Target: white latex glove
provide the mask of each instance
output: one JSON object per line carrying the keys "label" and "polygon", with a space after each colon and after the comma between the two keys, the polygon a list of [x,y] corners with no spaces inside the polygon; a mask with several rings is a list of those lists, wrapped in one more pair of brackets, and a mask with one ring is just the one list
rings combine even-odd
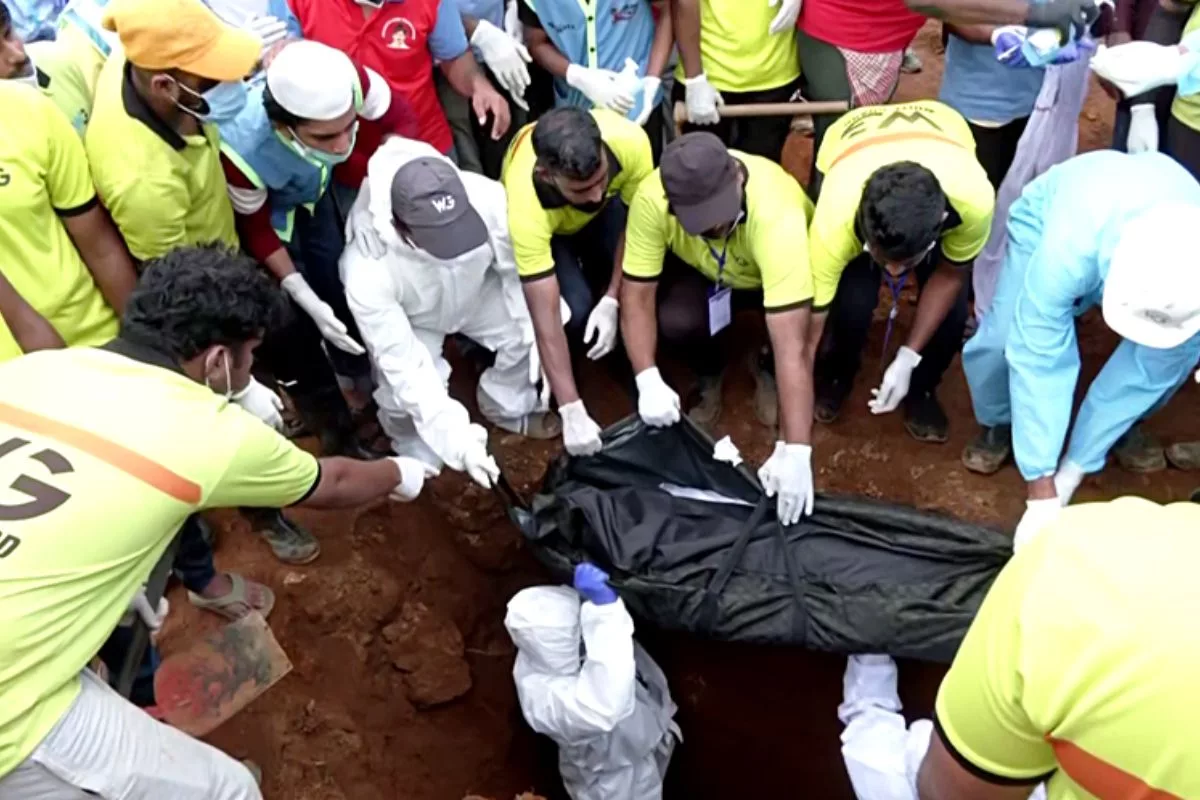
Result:
{"label": "white latex glove", "polygon": [[1014,536],[1013,548],[1015,552],[1030,542],[1042,531],[1044,527],[1056,518],[1063,508],[1058,497],[1046,499],[1036,500],[1027,500],[1027,509],[1018,524]]}
{"label": "white latex glove", "polygon": [[567,69],[566,78],[568,85],[580,91],[597,107],[610,109],[624,116],[633,108],[635,101],[633,93],[618,73],[609,70],[595,69],[576,64],[570,64]]}
{"label": "white latex glove", "polygon": [[479,20],[470,41],[471,45],[479,49],[485,63],[495,75],[499,83],[508,91],[514,102],[524,110],[528,110],[528,106],[522,97],[530,84],[530,78],[527,66],[531,61],[530,55],[524,44],[518,42],[498,28],[485,20]]}
{"label": "white latex glove", "polygon": [[786,443],[778,440],[772,455],[759,470],[758,477],[768,497],[778,496],[777,507],[778,518],[783,525],[795,524],[802,516],[811,514],[813,509],[814,493],[811,459],[812,449],[810,445]]}
{"label": "white latex glove", "polygon": [[288,34],[286,22],[270,15],[252,15],[242,26],[244,30],[254,35],[260,39],[264,50],[286,38]]}
{"label": "white latex glove", "polygon": [[642,78],[638,75],[639,69],[637,62],[630,58],[626,58],[622,70],[617,75],[617,83],[622,90],[629,93],[633,100],[629,110],[636,104],[638,93],[642,85]]}
{"label": "white latex glove", "polygon": [[705,74],[701,73],[694,78],[684,78],[687,119],[689,123],[697,125],[710,125],[718,123],[720,119],[718,108],[724,105],[723,99],[719,92],[709,83]]}
{"label": "white latex glove", "polygon": [[401,475],[401,480],[389,493],[390,498],[399,502],[410,502],[416,499],[420,493],[427,478],[437,475],[437,470],[425,462],[414,458],[399,456],[390,458],[397,466]]}
{"label": "white latex glove", "polygon": [[680,399],[677,393],[668,386],[662,378],[657,367],[651,367],[637,374],[635,380],[638,391],[638,413],[643,422],[654,427],[667,427],[680,421]]}
{"label": "white latex glove", "polygon": [[281,433],[285,432],[285,424],[282,416],[283,404],[282,399],[274,392],[251,377],[249,383],[241,390],[231,396],[231,400],[272,428]]}
{"label": "white latex glove", "polygon": [[644,126],[653,112],[658,105],[656,98],[662,82],[660,78],[648,76],[641,80],[642,94],[643,99],[641,111],[635,121],[640,126]]}
{"label": "white latex glove", "polygon": [[619,304],[616,298],[605,295],[597,304],[589,315],[584,332],[584,343],[589,344],[596,340],[587,353],[588,359],[595,360],[602,358],[613,350],[615,346],[619,329]]}
{"label": "white latex glove", "polygon": [[1140,104],[1131,107],[1131,119],[1127,142],[1127,150],[1130,154],[1145,152],[1154,152],[1158,151],[1159,129],[1155,108],[1153,104]]}
{"label": "white latex glove", "polygon": [[504,32],[518,42],[523,42],[523,26],[519,18],[519,5],[523,0],[507,0],[506,8],[504,18]]}
{"label": "white latex glove", "polygon": [[1071,461],[1064,459],[1054,477],[1054,483],[1060,506],[1066,506],[1070,501],[1085,475],[1083,469]]}
{"label": "white latex glove", "polygon": [[593,455],[601,449],[600,427],[589,415],[581,399],[564,405],[560,405],[558,410],[562,421],[564,445],[569,454],[575,456]]}
{"label": "white latex glove", "polygon": [[485,488],[491,488],[499,475],[499,469],[494,459],[487,453],[487,431],[481,426],[472,422],[459,436],[456,442],[457,464],[448,462],[449,466],[467,473],[475,482]]}
{"label": "white latex glove", "polygon": [[130,611],[135,613],[144,623],[152,634],[158,634],[169,612],[169,603],[165,597],[161,598],[156,607],[152,607],[145,593],[145,588],[141,587],[132,599],[128,607]]}
{"label": "white latex glove", "polygon": [[292,298],[312,319],[325,339],[340,349],[353,355],[361,355],[366,351],[361,345],[348,335],[346,326],[336,316],[330,306],[319,298],[299,272],[294,272],[281,280],[281,286]]}
{"label": "white latex glove", "polygon": [[769,33],[773,35],[794,29],[801,7],[801,0],[768,0],[768,7],[773,8],[780,5],[780,9],[769,26]]}
{"label": "white latex glove", "polygon": [[367,204],[362,207],[352,208],[347,218],[346,231],[347,244],[356,248],[362,256],[373,259],[379,259],[385,256],[387,252],[387,247],[374,224],[374,216]]}
{"label": "white latex glove", "polygon": [[1184,68],[1185,54],[1179,45],[1162,45],[1146,41],[1135,41],[1113,47],[1099,47],[1088,65],[1096,75],[1114,85],[1127,97],[1132,97],[1157,88],[1175,84]]}
{"label": "white latex glove", "polygon": [[896,356],[885,372],[880,388],[871,390],[873,399],[867,403],[872,414],[888,413],[896,409],[909,391],[912,373],[921,361],[921,356],[913,350],[905,346],[900,346]]}

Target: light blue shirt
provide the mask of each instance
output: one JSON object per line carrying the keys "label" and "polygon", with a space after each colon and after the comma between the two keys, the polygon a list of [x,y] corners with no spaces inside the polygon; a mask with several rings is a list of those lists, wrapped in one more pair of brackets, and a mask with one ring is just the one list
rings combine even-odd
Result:
{"label": "light blue shirt", "polygon": [[[479,20],[485,21],[504,31],[505,0],[455,0],[460,14]],[[477,61],[482,62],[482,56],[477,48],[472,48]],[[521,0],[514,0],[514,2],[521,2]]]}
{"label": "light blue shirt", "polygon": [[951,34],[946,48],[943,77],[938,99],[950,106],[971,121],[1003,124],[1030,116],[1042,85],[1045,72],[1044,68],[1006,66],[997,61],[992,45],[971,43]]}

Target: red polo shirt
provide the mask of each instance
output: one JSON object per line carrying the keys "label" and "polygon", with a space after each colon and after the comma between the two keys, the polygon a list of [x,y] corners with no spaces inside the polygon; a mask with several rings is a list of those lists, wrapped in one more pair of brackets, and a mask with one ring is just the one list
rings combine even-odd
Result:
{"label": "red polo shirt", "polygon": [[[453,142],[451,132],[438,99],[433,80],[434,56],[430,39],[438,22],[439,10],[445,4],[438,0],[391,0],[378,9],[362,6],[350,0],[290,0],[293,11],[301,25],[304,37],[318,41],[343,51],[356,61],[378,72],[408,103],[418,122],[418,137],[443,152],[449,152]],[[437,53],[443,60],[458,56],[461,52],[452,55]],[[464,36],[463,53],[467,49]]]}

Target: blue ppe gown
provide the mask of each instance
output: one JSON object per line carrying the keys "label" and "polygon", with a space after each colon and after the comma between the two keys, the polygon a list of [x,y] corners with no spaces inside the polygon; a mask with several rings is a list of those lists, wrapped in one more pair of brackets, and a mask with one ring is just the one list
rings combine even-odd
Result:
{"label": "blue ppe gown", "polygon": [[[1007,229],[1007,250],[992,306],[963,350],[963,362],[977,421],[986,428],[1011,422],[1014,456],[1023,477],[1027,482],[1055,474],[1070,423],[1073,399],[1080,367],[1075,318],[1100,302],[1111,259],[1124,224],[1159,205],[1184,204],[1200,206],[1200,185],[1176,161],[1161,153],[1126,154],[1106,149],[1069,159],[1030,183],[1011,208]],[[1076,419],[1066,457],[1086,473],[1100,471],[1112,446],[1136,421],[1167,401],[1184,382],[1200,358],[1200,333],[1179,346],[1162,351],[1123,339],[1089,388]],[[1186,244],[1196,232],[1179,230],[1180,257],[1188,257]]]}

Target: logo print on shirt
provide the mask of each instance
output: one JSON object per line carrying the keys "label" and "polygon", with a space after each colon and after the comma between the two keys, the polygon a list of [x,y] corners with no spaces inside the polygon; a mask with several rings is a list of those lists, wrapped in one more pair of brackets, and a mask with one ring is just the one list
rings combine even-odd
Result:
{"label": "logo print on shirt", "polygon": [[[11,482],[9,488],[31,499],[24,502],[0,504],[0,521],[21,521],[41,516],[54,511],[70,499],[71,494],[23,472]],[[52,475],[74,472],[74,467],[65,457],[53,449],[44,448],[28,456],[28,460],[37,462]],[[21,544],[21,540],[13,535],[0,533],[0,558],[5,558],[13,553]],[[0,459],[31,444],[28,440],[14,437],[0,444]]]}
{"label": "logo print on shirt", "polygon": [[455,208],[455,200],[453,196],[449,195],[433,198],[431,202],[435,210],[440,214],[442,214]]}
{"label": "logo print on shirt", "polygon": [[891,127],[895,122],[902,121],[914,127],[920,126],[942,132],[942,128],[932,116],[932,108],[917,106],[907,109],[888,110],[885,106],[878,109],[865,109],[859,112],[853,121],[846,126],[842,134],[842,140],[850,139],[870,130],[881,130]]}
{"label": "logo print on shirt", "polygon": [[8,185],[11,181],[11,174],[1,167],[0,168],[0,187],[4,187]]}
{"label": "logo print on shirt", "polygon": [[389,49],[410,51],[415,44],[418,37],[414,25],[404,17],[397,17],[388,21],[383,27],[381,34]]}
{"label": "logo print on shirt", "polygon": [[630,21],[637,15],[639,4],[635,2],[630,2],[620,6],[615,7],[611,9],[611,17],[613,23]]}

